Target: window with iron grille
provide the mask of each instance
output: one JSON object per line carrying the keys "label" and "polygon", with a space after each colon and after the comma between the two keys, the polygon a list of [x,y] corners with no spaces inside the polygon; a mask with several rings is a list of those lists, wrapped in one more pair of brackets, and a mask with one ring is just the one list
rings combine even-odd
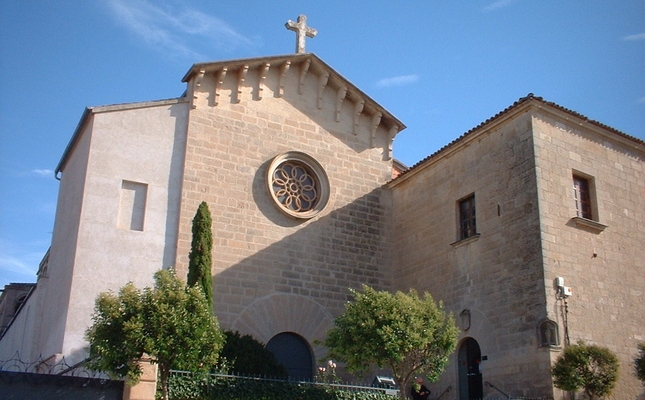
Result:
{"label": "window with iron grille", "polygon": [[574,204],[577,217],[593,220],[590,187],[589,179],[577,175],[573,175],[573,190]]}
{"label": "window with iron grille", "polygon": [[459,230],[460,228],[459,239],[462,240],[473,236],[477,234],[476,226],[476,217],[475,200],[475,196],[476,195],[472,194],[467,197],[459,201]]}

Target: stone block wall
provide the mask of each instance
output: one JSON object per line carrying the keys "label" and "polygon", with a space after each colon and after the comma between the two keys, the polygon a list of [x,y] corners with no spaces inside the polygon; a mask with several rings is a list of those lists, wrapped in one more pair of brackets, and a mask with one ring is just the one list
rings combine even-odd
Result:
{"label": "stone block wall", "polygon": [[[395,289],[406,290],[411,287],[420,292],[428,291],[436,301],[443,301],[447,309],[453,313],[461,329],[460,342],[470,336],[477,341],[481,349],[483,378],[513,396],[547,396],[552,393],[549,372],[550,351],[537,345],[537,325],[547,316],[540,246],[539,214],[530,116],[518,110],[470,132],[453,144],[432,156],[421,165],[392,183],[393,199]],[[476,205],[476,223],[479,236],[459,241],[458,230],[458,201],[474,193]],[[440,393],[449,385],[458,391],[457,350],[440,381],[432,385],[433,392]],[[470,321],[461,321],[460,312],[470,310]],[[492,394],[491,389],[484,387],[484,395]]]}
{"label": "stone block wall", "polygon": [[[217,105],[213,105],[216,74],[206,74],[195,92],[194,108],[190,115],[181,207],[177,264],[180,276],[186,273],[191,236],[191,222],[200,201],[208,202],[213,218],[214,310],[223,328],[251,332],[264,342],[282,330],[290,330],[310,340],[321,338],[348,299],[348,288],[357,288],[364,283],[380,289],[390,287],[388,272],[384,267],[390,264],[390,253],[387,238],[389,194],[381,187],[391,176],[391,161],[384,154],[387,132],[379,126],[374,138],[370,136],[369,118],[360,116],[357,135],[353,134],[353,107],[349,99],[344,102],[337,122],[336,113],[337,93],[328,87],[318,100],[319,77],[311,72],[304,81],[302,94],[298,93],[301,75],[293,64],[284,80],[284,95],[278,93],[280,69],[270,68],[266,77],[262,98],[257,97],[258,75],[256,70],[248,72],[240,93],[236,93],[238,72],[229,71],[226,79],[218,86]],[[330,200],[324,211],[309,220],[297,220],[280,211],[268,193],[266,180],[267,168],[274,157],[288,151],[301,151],[316,159],[326,171],[330,185]],[[301,324],[320,312],[326,326],[308,330]],[[249,316],[256,320],[255,329],[247,323]]]}
{"label": "stone block wall", "polygon": [[144,358],[139,361],[139,365],[141,369],[142,373],[137,384],[131,386],[126,383],[124,386],[122,400],[155,400],[156,398],[158,379],[158,365],[153,363],[151,359],[144,354]]}
{"label": "stone block wall", "polygon": [[[548,308],[549,315],[559,323],[561,334],[568,315],[568,327],[571,345],[579,340],[607,347],[618,355],[620,362],[620,379],[614,392],[615,398],[634,398],[644,390],[633,374],[633,361],[637,353],[637,343],[645,340],[645,200],[645,145],[622,137],[592,124],[573,120],[566,120],[556,113],[541,112],[535,115],[534,121],[540,212]],[[594,229],[576,223],[572,180],[574,172],[589,178],[591,185],[594,220],[607,227]],[[554,282],[556,277],[564,277],[564,284],[572,288],[572,296],[567,299],[569,314],[564,313],[564,300],[556,300]],[[558,356],[560,352],[553,352],[553,359]]]}

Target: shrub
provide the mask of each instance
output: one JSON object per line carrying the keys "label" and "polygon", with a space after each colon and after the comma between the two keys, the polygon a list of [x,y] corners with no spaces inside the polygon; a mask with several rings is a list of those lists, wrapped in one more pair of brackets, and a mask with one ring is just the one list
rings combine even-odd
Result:
{"label": "shrub", "polygon": [[645,343],[638,343],[639,354],[635,361],[635,373],[638,379],[645,384]]}
{"label": "shrub", "polygon": [[188,373],[172,373],[170,381],[170,400],[177,400],[300,400],[304,399],[311,400],[396,400],[395,396],[386,394],[383,390],[367,387],[361,387],[308,383],[299,383],[286,381],[248,378],[216,375],[204,375]]}
{"label": "shrub", "polygon": [[225,331],[226,342],[220,354],[223,357],[230,363],[229,373],[250,376],[263,376],[275,378],[286,378],[288,375],[286,369],[280,365],[272,352],[266,349],[264,345],[250,335],[240,335],[240,332]]}
{"label": "shrub", "polygon": [[[416,291],[390,293],[386,291],[377,291],[363,284],[362,291],[350,290],[354,297],[353,301],[347,303],[345,312],[335,319],[335,325],[327,334],[324,344],[330,351],[328,355],[333,358],[346,363],[347,371],[362,373],[376,365],[381,368],[389,368],[397,385],[404,389],[415,375],[424,375],[431,381],[436,381],[444,370],[449,361],[449,356],[455,349],[459,332],[454,322],[452,315],[445,311],[442,302],[436,303],[428,292],[421,298]],[[402,389],[401,398],[406,394]]]}
{"label": "shrub", "polygon": [[606,348],[593,345],[587,345],[583,341],[575,345],[567,347],[558,359],[552,369],[552,374],[554,378],[554,385],[562,390],[575,391],[582,389],[590,399],[609,395],[614,387],[618,377],[618,360],[614,353]]}

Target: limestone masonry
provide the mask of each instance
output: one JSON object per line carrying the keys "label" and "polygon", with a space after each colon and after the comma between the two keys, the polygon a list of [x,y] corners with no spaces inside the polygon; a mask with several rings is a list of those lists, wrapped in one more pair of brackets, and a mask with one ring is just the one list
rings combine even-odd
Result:
{"label": "limestone masonry", "polygon": [[634,399],[644,392],[631,370],[639,341],[645,341],[645,142],[530,94],[409,169],[392,159],[392,142],[405,125],[314,54],[304,52],[304,41],[298,54],[194,64],[185,76],[186,94],[174,99],[86,109],[58,166],[60,192],[51,247],[40,268],[36,288],[22,287],[18,310],[5,325],[0,342],[0,360],[19,353],[22,359],[81,360],[88,356],[83,332],[90,326],[94,299],[100,291],[116,290],[131,280],[139,287],[150,286],[155,270],[173,267],[185,278],[191,239],[191,223],[200,202],[206,201],[212,213],[214,310],[223,329],[237,330],[266,343],[295,379],[311,379],[317,366],[326,361],[324,348],[317,345],[350,298],[348,289],[366,284],[380,290],[429,292],[452,312],[461,330],[458,347],[440,381],[428,385],[436,396],[451,385],[453,398],[498,397],[493,385],[512,396],[565,398],[552,384],[550,368],[565,346],[581,340],[608,347],[620,358],[620,377],[614,394],[617,399]]}

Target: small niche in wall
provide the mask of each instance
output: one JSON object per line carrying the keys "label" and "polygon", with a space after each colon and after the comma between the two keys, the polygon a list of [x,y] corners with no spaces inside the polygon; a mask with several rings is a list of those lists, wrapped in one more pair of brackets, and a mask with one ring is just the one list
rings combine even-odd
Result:
{"label": "small niche in wall", "polygon": [[538,326],[538,330],[539,342],[541,347],[555,347],[559,346],[559,338],[558,325],[554,322],[550,320],[546,319],[541,322]]}
{"label": "small niche in wall", "polygon": [[122,183],[120,197],[118,221],[117,225],[119,228],[139,231],[143,231],[144,224],[148,185],[143,183],[129,181],[123,180]]}

